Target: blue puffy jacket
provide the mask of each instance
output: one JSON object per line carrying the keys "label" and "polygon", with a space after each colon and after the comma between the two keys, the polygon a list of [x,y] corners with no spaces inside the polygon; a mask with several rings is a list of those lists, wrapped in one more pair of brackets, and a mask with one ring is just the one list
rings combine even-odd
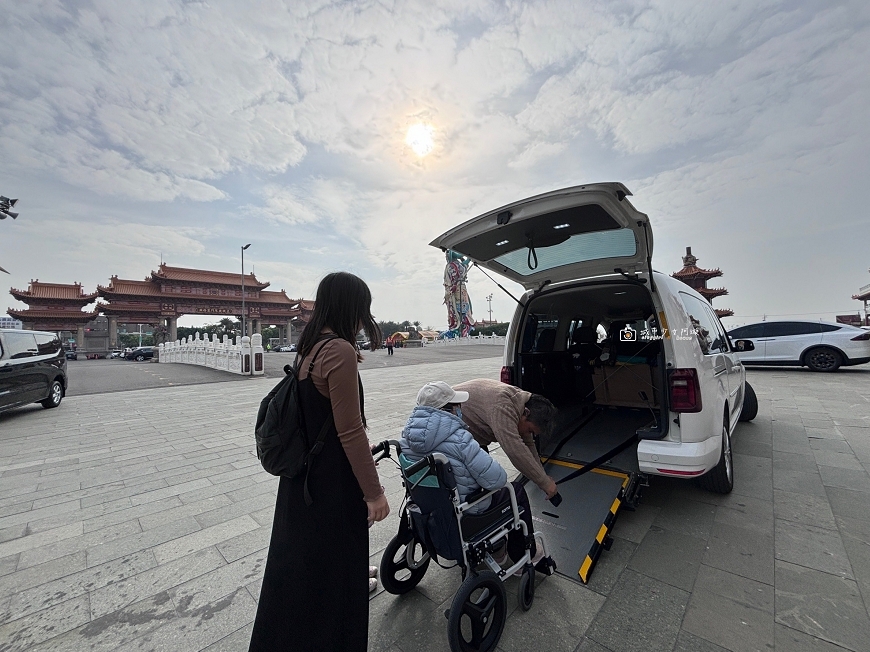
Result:
{"label": "blue puffy jacket", "polygon": [[[466,496],[481,488],[492,490],[506,486],[507,474],[497,461],[481,448],[459,418],[453,414],[440,409],[424,406],[416,406],[403,431],[400,442],[404,455],[412,461],[416,461],[433,452],[443,453],[450,461],[460,496],[464,501]],[[489,507],[490,500],[488,498],[468,511],[475,514]]]}

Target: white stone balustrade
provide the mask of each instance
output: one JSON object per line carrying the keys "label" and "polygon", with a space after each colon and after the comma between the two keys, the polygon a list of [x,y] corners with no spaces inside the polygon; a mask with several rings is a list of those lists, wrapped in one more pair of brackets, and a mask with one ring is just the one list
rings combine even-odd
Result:
{"label": "white stone balustrade", "polygon": [[242,375],[264,375],[264,366],[262,336],[258,334],[252,337],[236,338],[234,343],[226,334],[221,342],[216,335],[202,337],[198,332],[193,336],[159,345],[159,363],[193,364]]}

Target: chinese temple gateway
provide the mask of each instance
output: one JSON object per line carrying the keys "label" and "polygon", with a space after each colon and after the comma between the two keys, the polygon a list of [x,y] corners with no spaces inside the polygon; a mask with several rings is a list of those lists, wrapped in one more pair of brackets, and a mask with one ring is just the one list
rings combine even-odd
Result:
{"label": "chinese temple gateway", "polygon": [[[718,268],[714,270],[701,269],[697,265],[697,258],[691,254],[691,247],[686,247],[686,255],[682,259],[684,266],[681,270],[672,274],[672,277],[681,281],[693,288],[712,304],[712,299],[718,296],[727,295],[728,291],[724,288],[707,288],[705,283],[712,278],[722,276],[722,272]],[[714,309],[719,318],[734,315],[733,311],[729,309]]]}
{"label": "chinese temple gateway", "polygon": [[[177,318],[183,315],[205,315],[237,318],[242,315],[242,292],[244,292],[244,312],[248,334],[260,333],[263,326],[278,326],[281,341],[289,340],[308,324],[315,302],[290,299],[284,291],[268,291],[269,283],[260,281],[251,273],[242,278],[241,274],[174,267],[162,264],[143,281],[122,279],[112,275],[108,286],[99,286],[94,294],[83,294],[80,285],[43,284],[33,280],[27,292],[12,289],[13,296],[29,304],[30,309],[22,311],[10,309],[8,313],[24,322],[24,328],[54,331],[65,330],[78,331],[80,347],[84,341],[82,335],[85,324],[101,313],[108,317],[109,347],[117,348],[119,323],[165,326],[168,341],[177,340]],[[98,295],[102,299],[93,312],[82,312],[83,306],[94,301]]]}
{"label": "chinese temple gateway", "polygon": [[42,283],[37,280],[31,280],[28,291],[9,289],[12,296],[29,305],[26,310],[9,309],[7,313],[12,317],[21,320],[23,329],[51,331],[68,331],[77,333],[77,341],[83,346],[85,325],[98,315],[98,310],[83,312],[84,306],[94,302],[97,296],[96,292],[89,294],[84,293],[79,283],[67,284]]}

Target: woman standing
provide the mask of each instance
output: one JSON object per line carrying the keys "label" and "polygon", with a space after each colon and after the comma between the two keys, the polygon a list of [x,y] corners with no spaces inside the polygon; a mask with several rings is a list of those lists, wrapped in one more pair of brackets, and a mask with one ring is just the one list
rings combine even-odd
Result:
{"label": "woman standing", "polygon": [[363,328],[375,351],[380,344],[380,331],[370,314],[371,292],[363,281],[350,273],[340,272],[327,275],[318,287],[314,312],[299,341],[299,398],[309,442],[313,443],[325,421],[332,419],[321,451],[312,464],[308,474],[308,487],[313,503],[308,507],[303,496],[305,475],[280,479],[269,552],[249,652],[364,652],[368,644],[368,526],[387,517],[389,507],[374,464],[365,430],[362,385],[358,375],[357,333]]}

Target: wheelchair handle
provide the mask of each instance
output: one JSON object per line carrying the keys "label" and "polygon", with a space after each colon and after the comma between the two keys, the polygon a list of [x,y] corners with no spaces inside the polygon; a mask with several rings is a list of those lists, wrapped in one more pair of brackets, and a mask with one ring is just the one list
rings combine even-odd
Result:
{"label": "wheelchair handle", "polygon": [[419,460],[404,470],[404,475],[409,478],[425,468],[434,468],[434,465],[439,462],[443,464],[446,464],[448,460],[442,453],[433,453]]}
{"label": "wheelchair handle", "polygon": [[390,456],[390,448],[394,446],[397,457],[401,452],[401,448],[399,442],[395,440],[385,440],[371,448],[371,452],[373,456],[381,455],[375,461],[379,461]]}

